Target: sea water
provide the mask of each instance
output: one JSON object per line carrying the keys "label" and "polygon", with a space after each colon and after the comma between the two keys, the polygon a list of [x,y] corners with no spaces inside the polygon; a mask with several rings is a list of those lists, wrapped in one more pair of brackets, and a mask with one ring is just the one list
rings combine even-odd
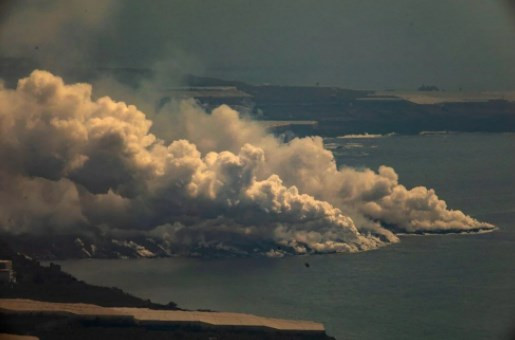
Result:
{"label": "sea water", "polygon": [[328,333],[339,339],[505,339],[515,332],[515,134],[426,134],[422,136],[367,136],[372,138],[333,138],[325,140],[340,165],[377,168],[381,164],[393,166],[400,176],[399,181],[408,187],[423,185],[431,188],[454,209],[460,209],[478,219],[497,225],[500,229],[492,233],[471,235],[402,236],[400,243],[377,250],[355,254],[304,256],[294,256],[282,258],[236,258],[214,259],[174,258],[125,260],[85,260],[60,262],[64,270],[89,283],[119,287],[135,295],[163,303],[173,301],[183,308],[244,312],[273,317],[312,320],[324,323]]}

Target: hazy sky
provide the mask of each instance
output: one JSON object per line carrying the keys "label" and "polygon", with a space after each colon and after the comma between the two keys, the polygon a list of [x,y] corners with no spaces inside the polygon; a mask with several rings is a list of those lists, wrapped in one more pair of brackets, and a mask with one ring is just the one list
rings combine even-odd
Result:
{"label": "hazy sky", "polygon": [[[91,63],[100,65],[153,67],[157,61],[189,72],[261,83],[338,85],[351,88],[414,88],[424,83],[451,89],[515,89],[515,20],[502,0],[398,0],[382,1],[360,0],[320,1],[297,0],[249,1],[222,0],[216,1],[185,0],[181,1],[91,1],[77,2],[73,5],[49,5],[46,1],[19,2],[11,6],[0,27],[0,52],[5,55],[17,50],[8,48],[10,42],[23,40],[16,35],[37,35],[51,21],[55,23],[48,44],[55,44],[56,39],[64,40],[66,48],[50,59],[73,63],[71,56],[81,55]],[[27,9],[35,4],[52,14],[52,21],[39,14],[26,16]],[[84,20],[86,29],[76,29],[75,23]],[[46,43],[42,41],[39,48],[43,50]],[[40,9],[35,13],[46,13]]]}

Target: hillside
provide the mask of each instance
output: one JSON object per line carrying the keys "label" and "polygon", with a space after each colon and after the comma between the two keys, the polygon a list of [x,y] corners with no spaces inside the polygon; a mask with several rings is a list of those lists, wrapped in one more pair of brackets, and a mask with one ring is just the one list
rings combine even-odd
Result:
{"label": "hillside", "polygon": [[91,285],[77,279],[69,274],[62,271],[59,265],[51,264],[48,266],[43,266],[36,260],[22,254],[13,251],[4,241],[0,241],[0,259],[7,259],[12,260],[16,279],[16,284],[10,287],[3,287],[0,291],[0,298],[26,298],[57,302],[78,302],[95,304],[106,307],[116,306],[131,307],[144,307],[146,308],[172,310],[177,309],[176,303],[171,302],[166,305],[159,304],[133,296],[115,287],[103,287]]}

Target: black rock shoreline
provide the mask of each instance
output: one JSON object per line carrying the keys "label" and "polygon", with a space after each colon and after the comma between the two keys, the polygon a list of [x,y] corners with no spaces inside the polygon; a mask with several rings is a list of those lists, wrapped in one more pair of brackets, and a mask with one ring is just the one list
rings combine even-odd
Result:
{"label": "black rock shoreline", "polygon": [[175,303],[171,302],[166,305],[156,303],[133,296],[116,287],[102,287],[86,283],[61,270],[60,266],[52,263],[48,266],[41,265],[39,261],[23,254],[12,250],[10,246],[0,240],[0,259],[6,259],[12,261],[16,279],[16,283],[0,289],[0,298],[22,298],[40,300],[52,302],[65,302],[90,303],[105,307],[135,307],[168,310],[179,310]]}
{"label": "black rock shoreline", "polygon": [[[79,318],[69,315],[41,313],[18,313],[0,309],[0,334],[4,333],[35,336],[42,339],[179,339],[334,339],[323,332],[285,332],[246,328],[242,329],[227,327],[211,327],[184,325],[142,325],[131,321],[119,323],[115,320],[98,318]],[[157,310],[182,310],[173,301],[165,305],[131,295],[116,287],[102,287],[86,283],[61,270],[59,265],[51,263],[44,267],[39,261],[12,249],[5,241],[0,239],[0,259],[12,261],[16,283],[2,286],[0,290],[0,299],[28,299],[40,301],[68,303],[83,303],[106,307],[122,307],[145,308]]]}

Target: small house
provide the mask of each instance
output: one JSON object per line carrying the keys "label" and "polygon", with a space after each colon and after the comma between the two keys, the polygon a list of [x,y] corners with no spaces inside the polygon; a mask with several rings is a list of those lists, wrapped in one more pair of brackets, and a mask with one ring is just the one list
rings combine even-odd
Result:
{"label": "small house", "polygon": [[10,260],[0,260],[0,284],[9,284],[14,282],[14,273],[12,267],[12,261]]}

